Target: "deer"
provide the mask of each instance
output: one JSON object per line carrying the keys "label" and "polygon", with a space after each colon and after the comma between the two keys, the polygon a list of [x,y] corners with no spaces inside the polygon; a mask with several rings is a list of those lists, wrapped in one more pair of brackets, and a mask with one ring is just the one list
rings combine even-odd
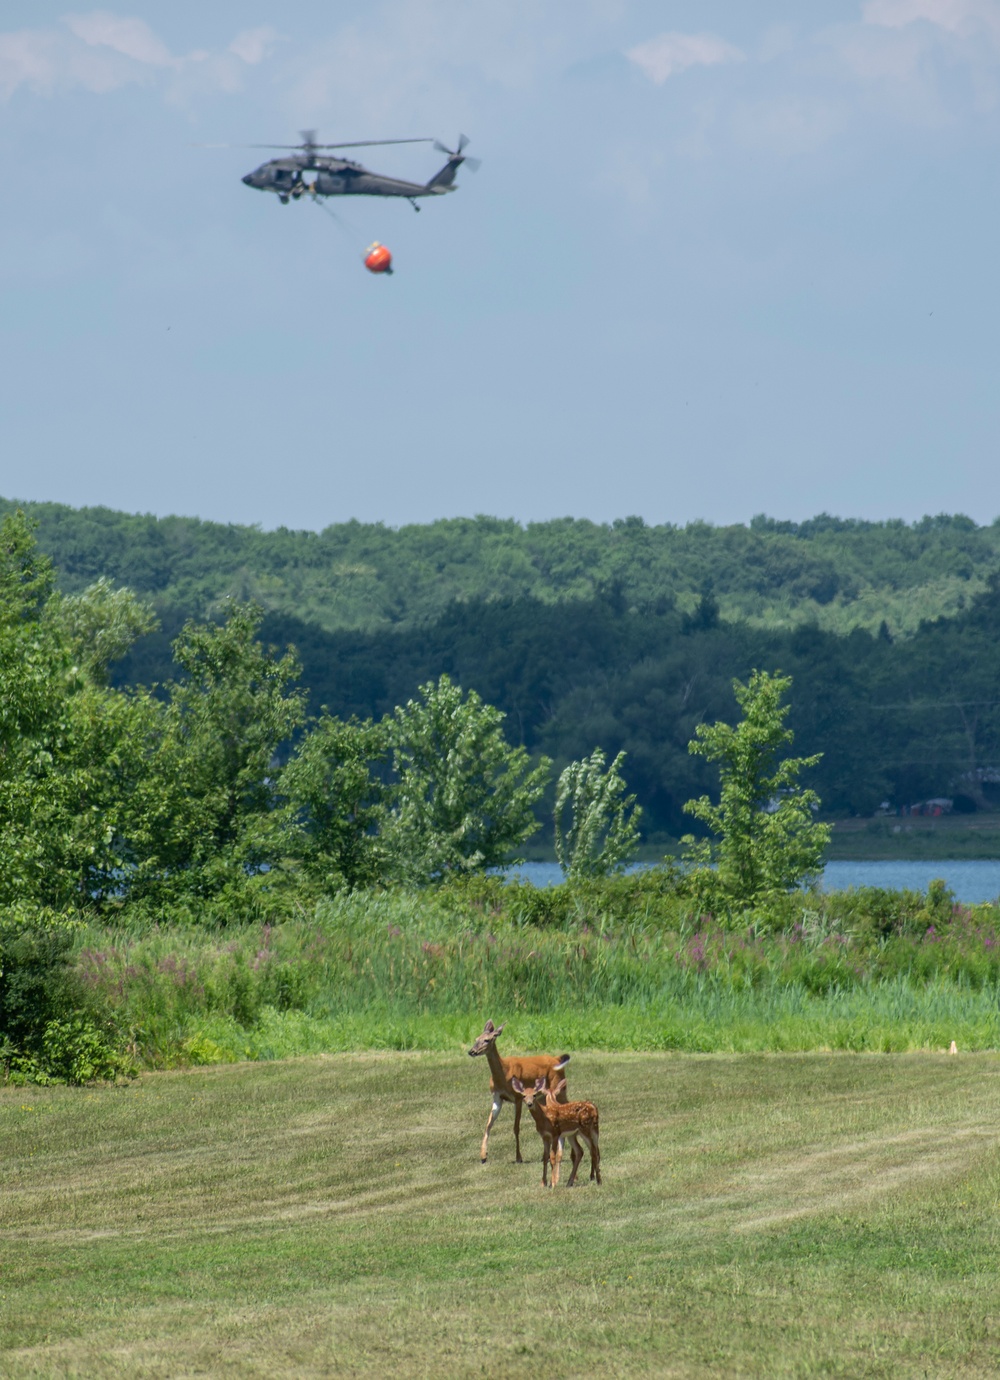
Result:
{"label": "deer", "polygon": [[552,1186],[554,1190],[559,1180],[563,1138],[571,1144],[572,1171],[566,1187],[573,1187],[584,1154],[577,1138],[584,1140],[589,1148],[591,1160],[591,1178],[601,1185],[599,1138],[599,1115],[597,1107],[589,1101],[559,1102],[559,1094],[565,1094],[566,1083],[564,1078],[552,1090],[543,1078],[537,1078],[533,1089],[528,1089],[517,1079],[512,1080],[515,1090],[521,1094],[524,1104],[532,1115],[543,1142],[543,1187],[547,1186],[547,1172],[550,1162],[552,1169]]}
{"label": "deer", "polygon": [[[486,1054],[491,1072],[490,1083],[492,1106],[481,1145],[481,1162],[485,1163],[487,1159],[489,1134],[506,1101],[514,1104],[516,1163],[523,1163],[520,1146],[519,1133],[522,1110],[522,1094],[514,1088],[514,1079],[523,1084],[533,1082],[540,1077],[546,1085],[554,1089],[561,1073],[570,1060],[569,1053],[558,1056],[544,1055],[501,1058],[496,1048],[496,1040],[504,1028],[504,1023],[497,1027],[488,1019],[483,1031],[468,1052],[471,1058]],[[567,1081],[563,1077],[561,1101],[566,1102],[565,1088]]]}

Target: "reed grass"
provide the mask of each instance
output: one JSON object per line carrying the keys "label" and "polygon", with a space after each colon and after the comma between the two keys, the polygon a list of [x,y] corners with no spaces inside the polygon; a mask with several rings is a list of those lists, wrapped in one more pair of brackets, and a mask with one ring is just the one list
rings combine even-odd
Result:
{"label": "reed grass", "polygon": [[994,907],[941,909],[940,898],[923,899],[919,923],[887,919],[874,900],[867,908],[850,896],[820,915],[809,898],[799,903],[800,919],[786,932],[724,929],[704,921],[670,930],[656,919],[583,913],[558,928],[535,926],[486,906],[458,907],[448,894],[399,892],[338,898],[297,919],[208,930],[135,920],[114,927],[85,925],[79,937],[76,963],[93,1001],[109,1012],[142,1065],[154,1067],[366,1049],[454,1050],[469,1042],[486,1017],[507,1021],[509,1047],[705,1052],[866,1051],[1000,1047],[1000,948]]}

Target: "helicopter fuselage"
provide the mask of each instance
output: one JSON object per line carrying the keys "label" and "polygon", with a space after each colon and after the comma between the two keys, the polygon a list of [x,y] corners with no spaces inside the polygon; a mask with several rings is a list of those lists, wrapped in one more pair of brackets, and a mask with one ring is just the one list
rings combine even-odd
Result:
{"label": "helicopter fuselage", "polygon": [[[244,184],[259,190],[274,192],[284,204],[290,199],[297,200],[304,194],[321,197],[355,195],[413,198],[438,195],[457,190],[452,181],[442,179],[450,171],[450,164],[425,185],[375,174],[352,160],[299,156],[270,160],[242,178]],[[450,172],[452,179],[461,159],[455,159],[456,168]]]}

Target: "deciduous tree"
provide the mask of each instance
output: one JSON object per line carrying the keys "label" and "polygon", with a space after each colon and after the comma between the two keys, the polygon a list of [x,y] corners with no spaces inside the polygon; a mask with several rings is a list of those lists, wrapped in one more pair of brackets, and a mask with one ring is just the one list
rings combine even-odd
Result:
{"label": "deciduous tree", "polygon": [[606,771],[606,755],[600,748],[589,757],[570,763],[560,775],[557,785],[554,815],[554,836],[557,859],[566,877],[605,876],[624,867],[634,856],[639,840],[638,822],[642,812],[635,804],[635,795],[625,795],[626,785],[621,769],[626,754],[620,751]]}
{"label": "deciduous tree", "polygon": [[390,792],[386,779],[391,745],[388,722],[340,720],[325,714],[308,731],[282,774],[281,788],[296,815],[292,852],[308,876],[328,890],[353,889],[378,883],[386,878],[389,854],[382,830],[386,821]]}
{"label": "deciduous tree", "polygon": [[471,691],[467,695],[445,675],[420,687],[420,697],[396,709],[391,721],[393,762],[398,780],[396,799],[386,832],[401,877],[425,883],[455,872],[479,870],[502,864],[539,827],[532,808],[543,793],[552,763],[546,757],[532,769],[526,749],[508,745],[502,730],[503,714]]}
{"label": "deciduous tree", "polygon": [[136,803],[133,836],[139,861],[134,882],[136,889],[164,895],[212,895],[280,863],[288,843],[288,816],[279,796],[277,751],[305,720],[304,693],[292,687],[299,673],[297,657],[290,651],[281,656],[261,645],[256,636],[263,614],[256,605],[233,605],[223,623],[188,623],[174,644],[175,659],[187,677],[171,683],[164,727],[141,798]]}
{"label": "deciduous tree", "polygon": [[819,872],[831,829],[812,817],[820,803],[817,794],[799,785],[800,773],[817,765],[821,754],[798,758],[780,756],[793,741],[793,734],[784,724],[790,707],[782,702],[792,678],[754,670],[748,683],[734,681],[734,691],[744,717],[735,727],[723,722],[699,725],[688,750],[720,765],[720,797],[717,806],[706,796],[687,802],[686,811],[706,824],[720,839],[714,851],[718,869],[713,876],[707,869],[708,855],[691,839],[686,840],[701,876],[695,880],[718,890],[724,899],[739,906],[751,906],[774,893],[788,890]]}

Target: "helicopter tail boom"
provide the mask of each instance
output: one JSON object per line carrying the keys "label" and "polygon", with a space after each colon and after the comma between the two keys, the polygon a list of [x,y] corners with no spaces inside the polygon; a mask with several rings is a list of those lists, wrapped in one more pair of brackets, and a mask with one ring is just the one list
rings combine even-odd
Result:
{"label": "helicopter tail boom", "polygon": [[424,185],[427,193],[440,194],[457,190],[454,181],[458,169],[465,160],[461,156],[452,159]]}

